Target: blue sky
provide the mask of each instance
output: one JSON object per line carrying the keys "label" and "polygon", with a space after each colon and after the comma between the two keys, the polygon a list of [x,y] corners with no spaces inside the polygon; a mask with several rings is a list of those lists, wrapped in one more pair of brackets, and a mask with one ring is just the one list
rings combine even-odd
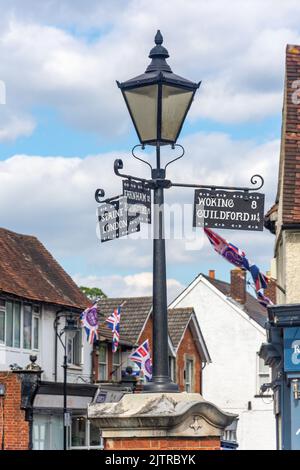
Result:
{"label": "blue sky", "polygon": [[[33,0],[11,1],[0,0],[1,15],[0,24],[0,79],[5,82],[7,94],[6,104],[0,105],[0,195],[1,225],[12,230],[36,235],[78,283],[101,287],[110,295],[147,294],[151,292],[151,241],[121,240],[101,245],[96,236],[96,204],[93,197],[96,187],[105,187],[108,195],[120,192],[121,182],[113,174],[113,160],[122,156],[127,169],[139,174],[145,174],[145,170],[130,158],[130,149],[138,142],[115,80],[124,80],[143,72],[149,61],[148,56],[156,29],[161,28],[170,56],[169,62],[174,72],[193,80],[202,82],[179,140],[185,146],[186,156],[169,171],[173,179],[205,183],[248,185],[251,174],[260,173],[265,177],[266,209],[273,203],[276,194],[283,92],[285,49],[287,43],[300,44],[300,34],[298,22],[300,6],[293,0],[274,6],[274,0],[240,2],[229,0],[225,12],[222,0],[186,2],[182,0],[167,1],[150,3],[143,0],[111,1],[44,0],[42,4]],[[218,277],[228,279],[230,267],[211,250],[199,230],[193,250],[188,250],[184,240],[168,241],[168,274],[170,299],[200,272],[216,269]],[[267,271],[273,252],[273,237],[268,233],[246,233],[225,231],[221,234],[243,248],[252,260]],[[175,193],[173,189],[166,197],[167,202],[193,203],[193,191]]]}

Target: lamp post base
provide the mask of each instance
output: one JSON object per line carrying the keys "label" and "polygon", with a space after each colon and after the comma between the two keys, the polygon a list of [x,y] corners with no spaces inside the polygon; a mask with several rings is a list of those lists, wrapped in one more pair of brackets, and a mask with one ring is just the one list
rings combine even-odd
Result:
{"label": "lamp post base", "polygon": [[178,384],[175,383],[171,381],[168,377],[163,377],[165,378],[160,378],[151,382],[146,383],[143,387],[143,393],[161,393],[165,392],[172,393],[179,393],[179,389]]}

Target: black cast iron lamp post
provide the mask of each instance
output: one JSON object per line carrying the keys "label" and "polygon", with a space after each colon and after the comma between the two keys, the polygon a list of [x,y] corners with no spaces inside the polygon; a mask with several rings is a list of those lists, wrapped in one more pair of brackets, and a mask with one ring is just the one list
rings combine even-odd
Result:
{"label": "black cast iron lamp post", "polygon": [[[141,193],[147,198],[151,189],[154,193],[154,206],[153,275],[153,367],[152,382],[145,385],[144,390],[150,392],[169,392],[178,391],[178,386],[171,381],[169,373],[166,268],[164,229],[164,189],[175,187],[206,190],[211,198],[219,197],[225,200],[227,196],[224,192],[240,191],[244,194],[236,193],[233,197],[237,196],[249,204],[253,198],[262,200],[258,212],[251,214],[254,218],[253,226],[244,228],[247,230],[262,230],[258,224],[263,218],[263,195],[257,193],[250,197],[249,193],[260,189],[265,182],[260,175],[253,175],[250,180],[253,187],[217,186],[213,184],[176,183],[166,178],[166,168],[173,162],[184,156],[184,148],[176,143],[196,91],[200,84],[192,82],[174,74],[166,62],[169,56],[168,52],[162,45],[163,39],[159,30],[155,37],[155,46],[150,52],[149,56],[152,60],[145,73],[118,85],[122,92],[141,144],[133,147],[132,156],[151,167],[151,180],[119,172],[123,167],[123,159],[116,159],[114,163],[114,173],[123,179],[123,195],[105,199],[105,190],[98,188],[95,193],[95,199],[100,204],[98,218],[100,225],[101,242],[114,239],[137,231],[141,228],[130,220],[130,206],[140,199]],[[144,149],[146,145],[156,146],[156,168],[135,154],[136,146]],[[163,166],[161,163],[160,149],[161,145],[171,145],[173,149],[179,146],[183,152]],[[141,212],[136,219],[138,223],[151,223],[151,208],[148,200],[144,199],[147,217],[141,218]],[[249,206],[238,204],[235,212],[241,210],[250,218]],[[123,220],[120,219],[124,211],[126,215],[127,230]],[[107,221],[107,214],[116,221],[110,225]],[[195,190],[194,201],[194,215],[197,208]],[[202,216],[199,226],[204,226],[204,216]],[[126,194],[130,192],[136,196]],[[219,195],[215,191],[222,191]],[[205,226],[210,226],[207,221]]]}
{"label": "black cast iron lamp post", "polygon": [[153,253],[153,380],[144,387],[145,391],[154,392],[171,392],[178,391],[178,386],[171,381],[169,371],[168,348],[167,290],[166,283],[166,264],[164,230],[164,188],[169,187],[169,181],[165,179],[165,168],[161,168],[160,145],[174,145],[176,142],[193,99],[195,93],[200,84],[192,82],[174,74],[166,61],[169,56],[168,51],[162,46],[163,38],[159,30],[155,37],[155,46],[150,52],[149,56],[152,60],[145,73],[118,85],[121,90],[141,144],[156,146],[156,168],[152,168],[152,188],[154,192],[154,230]]}

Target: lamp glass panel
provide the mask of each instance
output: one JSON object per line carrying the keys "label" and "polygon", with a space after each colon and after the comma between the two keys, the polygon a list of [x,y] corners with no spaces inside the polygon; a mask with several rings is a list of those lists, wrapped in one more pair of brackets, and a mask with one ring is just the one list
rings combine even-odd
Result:
{"label": "lamp glass panel", "polygon": [[175,142],[180,128],[183,121],[193,95],[193,91],[187,90],[166,85],[162,85],[162,125],[161,138],[168,141]]}
{"label": "lamp glass panel", "polygon": [[157,107],[158,85],[151,85],[124,91],[129,108],[136,127],[140,136],[141,142],[149,141],[157,139]]}

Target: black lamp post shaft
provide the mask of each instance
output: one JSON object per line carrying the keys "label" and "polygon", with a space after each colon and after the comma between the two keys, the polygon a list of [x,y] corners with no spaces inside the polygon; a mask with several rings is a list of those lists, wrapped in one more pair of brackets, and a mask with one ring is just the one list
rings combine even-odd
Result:
{"label": "black lamp post shaft", "polygon": [[150,392],[174,392],[178,391],[178,386],[171,381],[169,373],[168,344],[168,324],[167,301],[166,259],[165,246],[164,221],[164,193],[165,171],[160,169],[160,147],[158,143],[156,153],[157,163],[157,167],[153,172],[156,182],[154,188],[154,219],[153,256],[153,346],[153,371],[152,382],[145,385],[144,390]]}

